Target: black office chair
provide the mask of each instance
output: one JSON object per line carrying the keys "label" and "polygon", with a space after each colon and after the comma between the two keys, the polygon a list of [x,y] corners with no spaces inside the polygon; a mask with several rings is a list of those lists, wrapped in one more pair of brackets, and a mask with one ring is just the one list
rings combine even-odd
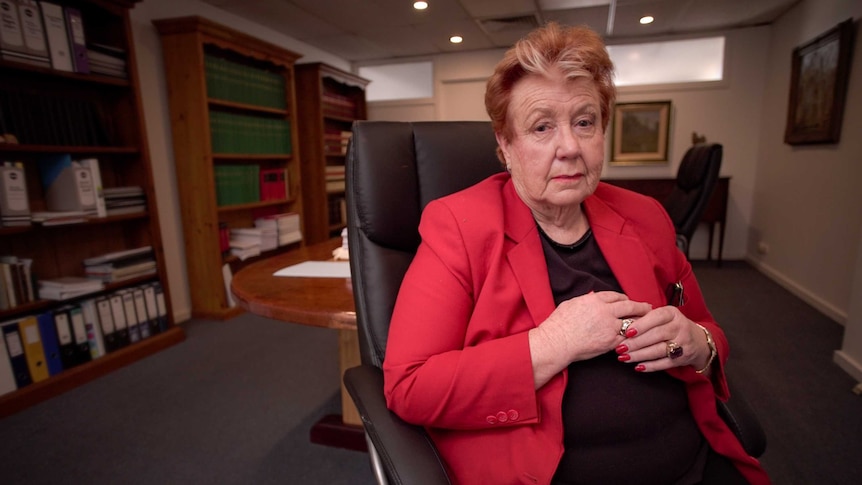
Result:
{"label": "black office chair", "polygon": [[690,241],[707,206],[710,198],[718,181],[722,158],[722,144],[695,144],[687,150],[677,172],[676,182],[672,191],[662,203],[673,221],[677,235],[677,245],[688,258]]}
{"label": "black office chair", "polygon": [[[416,123],[359,121],[354,124],[347,162],[348,241],[362,365],[346,370],[343,381],[358,410],[364,425],[373,469],[379,483],[412,484],[445,484],[450,482],[436,448],[422,428],[406,423],[387,409],[383,392],[383,377],[381,368],[385,353],[390,320],[401,281],[414,256],[420,242],[418,226],[422,209],[432,200],[469,186],[501,170],[501,165],[495,154],[496,142],[489,122],[422,122]],[[733,402],[743,408],[732,412],[720,403],[722,413],[753,456],[760,456],[765,446],[765,437],[751,411],[736,395]]]}

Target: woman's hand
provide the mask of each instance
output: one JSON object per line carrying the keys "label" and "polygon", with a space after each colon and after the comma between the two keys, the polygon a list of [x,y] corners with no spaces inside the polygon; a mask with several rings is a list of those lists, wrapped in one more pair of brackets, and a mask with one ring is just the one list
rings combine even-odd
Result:
{"label": "woman's hand", "polygon": [[572,362],[589,359],[607,352],[617,347],[624,341],[624,337],[619,335],[622,318],[646,316],[652,308],[650,304],[629,300],[626,295],[615,292],[606,291],[587,294],[562,302],[542,324],[530,331],[530,346],[536,389],[540,387]]}
{"label": "woman's hand", "polygon": [[[686,365],[690,365],[697,369],[701,369],[706,366],[711,353],[704,331],[695,323],[684,316],[676,306],[666,306],[652,310],[634,321],[628,328],[635,330],[635,335],[622,341],[616,350],[620,361],[634,363],[636,371],[645,372],[653,372]],[[682,349],[675,352],[680,355],[673,357],[671,342]]]}

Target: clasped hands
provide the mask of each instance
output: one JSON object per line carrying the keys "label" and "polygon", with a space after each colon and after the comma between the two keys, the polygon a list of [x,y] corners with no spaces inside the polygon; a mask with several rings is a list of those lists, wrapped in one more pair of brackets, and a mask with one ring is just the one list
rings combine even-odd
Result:
{"label": "clasped hands", "polygon": [[[681,366],[690,365],[698,369],[706,365],[710,352],[704,332],[692,321],[683,315],[677,307],[669,306],[654,308],[648,303],[630,300],[625,294],[611,291],[590,293],[562,302],[540,327],[549,339],[556,340],[559,345],[555,347],[568,362],[584,360],[615,350],[620,362],[632,364],[637,372],[653,372]],[[625,335],[619,335],[624,318],[633,320],[625,330]]]}

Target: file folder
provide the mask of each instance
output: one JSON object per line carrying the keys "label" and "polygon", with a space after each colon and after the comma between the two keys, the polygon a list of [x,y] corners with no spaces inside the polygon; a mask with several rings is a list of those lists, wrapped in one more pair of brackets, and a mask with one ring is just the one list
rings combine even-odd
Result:
{"label": "file folder", "polygon": [[37,321],[36,316],[28,316],[19,321],[19,329],[30,374],[33,382],[40,382],[49,378],[49,373],[45,355],[43,348]]}
{"label": "file folder", "polygon": [[110,301],[108,297],[101,297],[96,299],[96,308],[106,353],[112,352],[122,347],[113,320]]}
{"label": "file folder", "polygon": [[30,374],[22,342],[20,335],[17,321],[5,324],[2,328],[8,356],[15,381],[18,389],[22,388],[33,383]]}
{"label": "file folder", "polygon": [[54,316],[52,312],[46,312],[36,316],[49,374],[51,376],[57,375],[63,371],[63,367],[60,352],[60,346],[54,320]]}
{"label": "file folder", "polygon": [[81,364],[91,361],[90,349],[82,311],[79,305],[75,305],[70,307],[68,312],[70,325],[71,325],[74,339],[75,349],[75,357],[78,363]]}

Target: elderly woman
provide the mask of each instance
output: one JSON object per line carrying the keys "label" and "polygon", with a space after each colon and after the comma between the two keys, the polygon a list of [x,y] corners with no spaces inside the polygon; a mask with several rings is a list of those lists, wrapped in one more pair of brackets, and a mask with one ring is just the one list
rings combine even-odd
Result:
{"label": "elderly woman", "polygon": [[[663,208],[653,199],[600,183],[609,111],[614,100],[613,67],[600,37],[590,30],[550,24],[528,35],[507,52],[488,82],[485,101],[498,142],[498,155],[508,170],[460,192],[429,203],[420,223],[422,242],[401,287],[393,315],[384,366],[387,405],[404,420],[426,427],[455,483],[474,484],[622,484],[769,483],[769,479],[756,460],[748,455],[716,412],[715,399],[729,397],[722,368],[728,352],[727,340],[707,309],[689,263],[675,245],[675,231]],[[684,290],[668,302],[667,288]]]}

